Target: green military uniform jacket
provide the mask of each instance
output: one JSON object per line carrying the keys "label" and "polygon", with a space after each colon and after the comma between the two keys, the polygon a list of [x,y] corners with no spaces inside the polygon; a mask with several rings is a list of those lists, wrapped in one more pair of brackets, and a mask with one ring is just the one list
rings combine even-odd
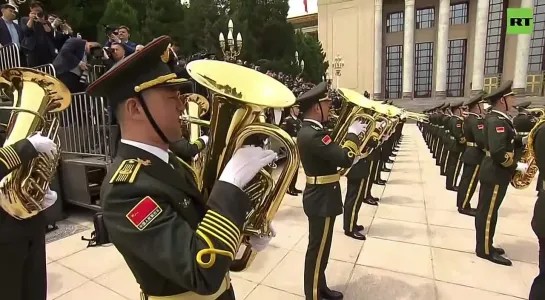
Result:
{"label": "green military uniform jacket", "polygon": [[206,145],[204,141],[200,138],[193,142],[189,142],[187,139],[183,138],[179,140],[170,144],[169,148],[174,154],[180,158],[185,161],[191,161],[192,158],[204,149]]}
{"label": "green military uniform jacket", "polygon": [[290,115],[285,118],[280,126],[283,130],[287,132],[290,136],[295,137],[296,137],[299,130],[301,129],[302,125],[302,121],[297,118],[295,118],[291,115]]}
{"label": "green military uniform jacket", "polygon": [[454,115],[450,117],[448,125],[449,125],[449,136],[450,140],[449,151],[459,153],[463,152],[465,149],[466,139],[464,135],[463,129],[463,125],[464,121],[462,117]]}
{"label": "green military uniform jacket", "polygon": [[[302,164],[307,178],[316,179],[322,176],[338,174],[338,167],[347,168],[351,167],[354,159],[359,153],[359,140],[357,135],[349,133],[346,137],[346,141],[342,146],[335,144],[324,128],[317,123],[309,120],[304,120],[303,125],[297,136],[297,144],[301,159]],[[307,183],[303,196],[303,205],[305,213],[309,216],[329,217],[342,214],[343,205],[341,191],[339,181],[325,184],[311,184]]]}
{"label": "green military uniform jacket", "polygon": [[153,296],[169,296],[191,291],[201,295],[208,295],[216,293],[224,281],[237,250],[242,228],[246,214],[250,207],[248,196],[240,189],[228,183],[217,181],[206,204],[197,188],[192,171],[173,154],[169,152],[169,164],[155,155],[134,146],[120,143],[117,155],[102,186],[101,193],[104,221],[112,242],[123,256],[144,293]]}
{"label": "green military uniform jacket", "polygon": [[495,184],[508,184],[517,167],[517,162],[514,157],[514,151],[516,147],[521,147],[521,140],[516,134],[512,121],[504,114],[495,110],[493,110],[486,116],[484,126],[485,148],[487,153],[482,162],[481,170],[479,176],[480,181]]}
{"label": "green military uniform jacket", "polygon": [[462,157],[462,161],[467,164],[474,165],[480,165],[485,155],[484,148],[485,150],[484,131],[484,118],[477,114],[469,112],[466,118],[463,125],[464,131],[464,135],[466,139],[466,144],[467,146]]}
{"label": "green military uniform jacket", "polygon": [[[540,172],[545,169],[545,122],[541,122],[540,124],[538,123],[533,135],[533,146],[532,148],[534,152],[536,164]],[[535,204],[534,209],[533,217],[531,223],[532,228],[538,237],[542,238],[545,237],[545,218],[543,217],[545,214],[545,193],[542,187],[537,200]]]}

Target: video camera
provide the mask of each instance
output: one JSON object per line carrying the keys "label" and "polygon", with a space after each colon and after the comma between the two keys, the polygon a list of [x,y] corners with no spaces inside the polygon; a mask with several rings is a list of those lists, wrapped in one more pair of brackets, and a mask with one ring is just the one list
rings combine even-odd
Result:
{"label": "video camera", "polygon": [[113,35],[117,35],[117,26],[109,25],[103,25],[104,27],[104,33],[105,33],[107,37],[110,37],[113,33]]}

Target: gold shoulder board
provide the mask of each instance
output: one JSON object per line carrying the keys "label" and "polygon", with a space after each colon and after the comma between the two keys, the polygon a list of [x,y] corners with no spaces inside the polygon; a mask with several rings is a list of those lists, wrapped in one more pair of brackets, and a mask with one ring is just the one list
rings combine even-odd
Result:
{"label": "gold shoulder board", "polygon": [[137,158],[139,159],[129,159],[122,161],[119,167],[110,180],[109,183],[133,183],[142,165],[148,166],[152,163],[148,160],[144,160]]}

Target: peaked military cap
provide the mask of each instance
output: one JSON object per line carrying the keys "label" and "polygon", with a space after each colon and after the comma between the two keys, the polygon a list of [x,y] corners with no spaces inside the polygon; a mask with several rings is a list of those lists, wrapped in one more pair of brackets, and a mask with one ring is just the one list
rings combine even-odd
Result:
{"label": "peaked military cap", "polygon": [[317,85],[311,89],[305,92],[298,97],[296,103],[300,105],[301,110],[305,111],[309,109],[313,105],[323,101],[329,100],[328,95],[328,91],[326,82],[322,82]]}
{"label": "peaked military cap", "polygon": [[166,36],[161,36],[148,44],[140,51],[130,55],[122,60],[97,80],[87,87],[87,93],[96,97],[107,97],[111,106],[121,103],[127,99],[136,95],[147,89],[161,86],[174,85],[179,85],[188,80],[177,78],[167,63],[169,60],[169,45],[171,41],[170,37]]}
{"label": "peaked military cap", "polygon": [[465,104],[464,103],[463,101],[458,101],[460,102],[455,102],[451,104],[450,103],[450,108],[452,109],[456,109],[461,107]]}
{"label": "peaked military cap", "polygon": [[449,108],[450,108],[450,103],[446,103],[441,107],[439,108],[444,111]]}
{"label": "peaked military cap", "polygon": [[496,102],[502,98],[508,96],[516,94],[512,91],[512,87],[513,81],[511,80],[507,80],[509,81],[504,82],[500,87],[493,91],[488,95],[485,98],[486,101],[492,104]]}
{"label": "peaked military cap", "polygon": [[482,102],[486,94],[484,91],[479,91],[479,92],[469,99],[465,104],[466,106],[471,107],[476,105]]}
{"label": "peaked military cap", "polygon": [[521,102],[519,104],[515,105],[515,107],[518,111],[522,111],[528,108],[532,103],[531,101],[525,101]]}
{"label": "peaked military cap", "polygon": [[18,11],[18,8],[9,3],[5,3],[7,4],[2,4],[0,7],[0,9],[11,8],[16,11]]}

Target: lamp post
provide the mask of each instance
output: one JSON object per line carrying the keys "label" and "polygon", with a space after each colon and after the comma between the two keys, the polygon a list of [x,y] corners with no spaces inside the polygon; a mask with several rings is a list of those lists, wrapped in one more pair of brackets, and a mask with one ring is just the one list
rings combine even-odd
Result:
{"label": "lamp post", "polygon": [[240,54],[243,44],[242,37],[240,31],[237,35],[236,41],[234,40],[233,35],[233,30],[234,28],[232,19],[228,21],[228,26],[227,45],[225,39],[223,32],[219,34],[220,47],[223,53],[225,61],[235,61]]}
{"label": "lamp post", "polygon": [[342,58],[339,54],[337,54],[334,59],[333,68],[335,72],[336,80],[336,87],[338,90],[339,86],[339,80],[341,75],[341,71],[344,66],[344,62]]}

